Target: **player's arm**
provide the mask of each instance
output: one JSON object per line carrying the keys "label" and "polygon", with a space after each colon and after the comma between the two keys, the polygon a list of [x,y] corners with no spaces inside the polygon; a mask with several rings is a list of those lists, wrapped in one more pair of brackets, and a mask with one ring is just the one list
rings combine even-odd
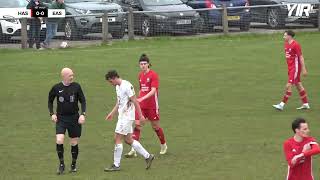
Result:
{"label": "player's arm", "polygon": [[117,111],[119,106],[118,101],[117,99],[117,101],[111,112],[106,116],[106,120],[112,120],[113,117]]}
{"label": "player's arm", "polygon": [[290,167],[293,167],[299,163],[296,163],[300,161],[299,160],[303,157],[302,152],[300,155],[296,155],[296,156],[292,153],[292,149],[289,143],[285,142],[284,145],[284,151],[287,162]]}
{"label": "player's arm", "polygon": [[138,113],[139,120],[144,120],[144,117],[143,117],[141,109],[138,101],[137,100],[135,95],[134,95],[130,97],[130,101],[134,104],[136,112]]}
{"label": "player's arm", "polygon": [[48,107],[50,115],[54,114],[53,107],[53,103],[56,96],[56,94],[53,86],[52,88],[49,92],[48,99]]}
{"label": "player's arm", "polygon": [[79,101],[81,104],[81,111],[82,111],[80,116],[78,120],[79,125],[80,124],[84,124],[85,120],[86,110],[86,99],[82,90],[81,86],[79,85],[78,95],[79,99]]}
{"label": "player's arm", "polygon": [[82,90],[81,86],[79,85],[78,95],[79,99],[79,101],[81,104],[81,109],[82,113],[80,114],[85,115],[86,111],[86,99]]}
{"label": "player's arm", "polygon": [[53,122],[57,122],[57,117],[54,112],[53,109],[53,103],[56,96],[55,90],[53,86],[52,88],[49,92],[48,99],[48,107],[51,118],[51,119]]}
{"label": "player's arm", "polygon": [[318,144],[319,143],[314,142],[310,142],[312,143],[309,143],[310,147],[310,149],[305,151],[304,153],[303,151],[303,156],[306,157],[312,156],[320,153],[320,148]]}
{"label": "player's arm", "polygon": [[303,55],[300,55],[300,61],[302,69],[302,73],[305,77],[307,74],[307,70],[305,65],[305,61]]}
{"label": "player's arm", "polygon": [[139,102],[143,101],[155,95],[156,91],[156,88],[155,87],[151,87],[151,91],[147,94],[144,96],[138,99]]}
{"label": "player's arm", "polygon": [[296,53],[300,60],[301,65],[302,69],[302,73],[305,77],[307,74],[307,69],[306,69],[304,57],[303,58],[301,47],[298,43],[295,48]]}

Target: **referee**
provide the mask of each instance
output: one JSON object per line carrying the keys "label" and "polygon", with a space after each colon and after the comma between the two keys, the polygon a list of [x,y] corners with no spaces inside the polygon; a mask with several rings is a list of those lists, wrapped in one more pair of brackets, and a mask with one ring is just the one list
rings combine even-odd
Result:
{"label": "referee", "polygon": [[[76,162],[78,155],[79,150],[78,143],[79,139],[81,135],[81,125],[85,123],[86,100],[80,85],[73,81],[74,76],[73,71],[69,68],[63,68],[61,72],[62,82],[59,83],[53,86],[49,93],[48,100],[48,107],[52,121],[56,124],[56,149],[57,153],[60,163],[56,174],[63,174],[65,169],[64,158],[64,146],[63,148],[65,133],[67,129],[70,138],[72,159],[71,169],[70,172],[76,172]],[[57,110],[54,114],[53,107],[53,102],[57,96]],[[79,113],[78,100],[81,104],[81,114],[79,117]]]}

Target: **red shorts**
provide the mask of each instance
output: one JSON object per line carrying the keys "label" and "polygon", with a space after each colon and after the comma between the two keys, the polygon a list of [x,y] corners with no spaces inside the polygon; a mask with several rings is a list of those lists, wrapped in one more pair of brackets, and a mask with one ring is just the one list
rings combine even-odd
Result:
{"label": "red shorts", "polygon": [[294,85],[301,82],[300,77],[301,72],[301,68],[294,68],[288,71],[288,83],[294,84]]}
{"label": "red shorts", "polygon": [[[143,116],[147,119],[151,121],[156,121],[160,120],[159,111],[160,110],[154,109],[141,109]],[[135,119],[137,120],[139,119],[138,114],[136,111],[135,115]]]}

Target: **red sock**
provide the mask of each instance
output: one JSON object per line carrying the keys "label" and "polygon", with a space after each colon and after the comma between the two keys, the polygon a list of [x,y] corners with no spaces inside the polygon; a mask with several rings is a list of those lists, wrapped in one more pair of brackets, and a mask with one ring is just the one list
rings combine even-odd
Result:
{"label": "red sock", "polygon": [[292,92],[288,91],[286,91],[286,93],[283,98],[282,102],[284,103],[288,103],[287,102],[289,98],[292,94]]}
{"label": "red sock", "polygon": [[139,129],[135,127],[134,130],[134,131],[132,136],[134,140],[139,141],[140,139],[140,129]]}
{"label": "red sock", "polygon": [[161,128],[157,129],[159,130],[155,130],[156,133],[161,143],[161,144],[165,144],[166,143],[165,138],[163,131],[163,129]]}
{"label": "red sock", "polygon": [[307,95],[305,90],[302,90],[299,94],[301,99],[303,103],[308,103]]}

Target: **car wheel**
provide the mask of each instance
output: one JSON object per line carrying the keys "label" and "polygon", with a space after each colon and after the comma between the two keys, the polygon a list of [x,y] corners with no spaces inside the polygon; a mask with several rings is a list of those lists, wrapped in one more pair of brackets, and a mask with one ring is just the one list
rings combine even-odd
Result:
{"label": "car wheel", "polygon": [[269,9],[268,11],[267,18],[267,22],[270,28],[279,29],[284,27],[285,26],[285,22],[284,18],[280,12],[280,10],[278,9]]}
{"label": "car wheel", "polygon": [[144,20],[142,22],[141,27],[141,31],[143,36],[149,36],[153,35],[153,29],[152,29],[150,20],[148,18],[144,18]]}
{"label": "car wheel", "polygon": [[65,26],[65,39],[70,40],[74,40],[82,38],[79,36],[81,36],[78,29],[77,29],[75,21],[72,19],[66,19]]}

